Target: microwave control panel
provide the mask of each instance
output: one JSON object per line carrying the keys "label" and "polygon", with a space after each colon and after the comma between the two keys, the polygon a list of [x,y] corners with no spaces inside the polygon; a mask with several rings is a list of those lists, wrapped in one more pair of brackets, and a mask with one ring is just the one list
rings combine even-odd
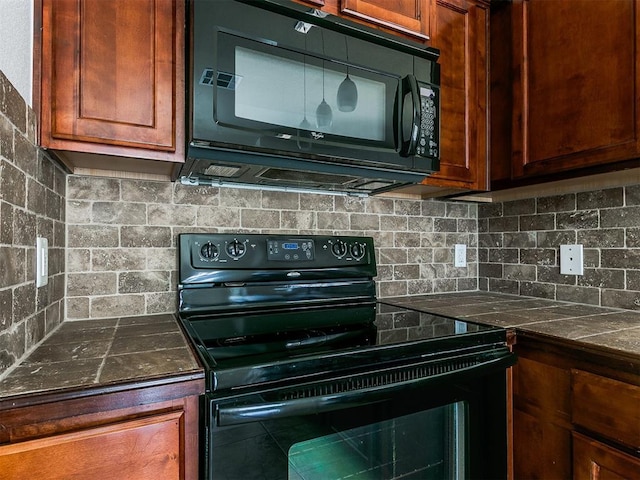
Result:
{"label": "microwave control panel", "polygon": [[418,133],[418,143],[416,147],[416,154],[420,156],[426,156],[438,158],[438,145],[437,118],[439,114],[438,101],[438,92],[436,88],[430,85],[419,82],[420,106],[421,112],[420,125]]}

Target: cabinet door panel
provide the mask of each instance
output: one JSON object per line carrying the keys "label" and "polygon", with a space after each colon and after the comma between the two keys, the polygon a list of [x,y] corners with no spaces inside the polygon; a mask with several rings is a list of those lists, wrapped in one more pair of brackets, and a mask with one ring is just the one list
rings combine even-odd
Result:
{"label": "cabinet door panel", "polygon": [[617,0],[574,0],[559,2],[540,0],[514,1],[514,60],[516,75],[515,109],[521,109],[521,114],[516,110],[513,139],[514,177],[546,174],[630,159],[639,151],[639,82],[636,69],[638,54],[638,21],[637,2],[621,2]]}
{"label": "cabinet door panel", "polygon": [[[625,444],[634,449],[640,450],[640,387],[601,376],[574,369],[572,373],[572,419],[574,424],[582,426],[597,434],[605,436],[617,442]],[[615,408],[611,408],[611,393],[615,391]]]}
{"label": "cabinet door panel", "polygon": [[[43,0],[43,26],[41,143],[52,149],[102,153],[119,153],[113,148],[132,148],[140,150],[144,158],[172,159],[171,154],[183,155],[182,120],[184,105],[183,58],[184,32],[183,28],[184,6],[171,0],[114,0],[107,2],[83,0]],[[154,156],[143,152],[158,151]]]}
{"label": "cabinet door panel", "polygon": [[631,456],[611,448],[577,433],[573,433],[573,446],[574,478],[579,479],[602,480],[618,480],[638,478],[640,471],[640,459]]}
{"label": "cabinet door panel", "polygon": [[383,26],[420,39],[428,39],[430,34],[430,10],[431,0],[398,1],[394,0],[341,0],[341,13],[357,17],[371,23]]}
{"label": "cabinet door panel", "polygon": [[455,187],[476,190],[487,190],[487,94],[488,90],[487,63],[487,44],[488,12],[485,6],[464,0],[439,0],[436,5],[436,25],[432,44],[441,51],[439,62],[441,67],[441,146],[440,171],[424,180],[422,184]]}
{"label": "cabinet door panel", "polygon": [[29,478],[46,478],[50,480],[90,479],[94,480],[123,479],[182,479],[185,472],[181,472],[180,460],[184,445],[181,432],[184,428],[184,416],[182,412],[173,412],[97,428],[3,446],[0,446],[0,469],[3,479],[14,480]]}

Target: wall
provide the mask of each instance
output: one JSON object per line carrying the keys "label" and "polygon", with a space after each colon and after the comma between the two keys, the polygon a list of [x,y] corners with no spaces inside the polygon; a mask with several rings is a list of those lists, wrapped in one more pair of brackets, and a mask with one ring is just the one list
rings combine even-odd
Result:
{"label": "wall", "polygon": [[[640,185],[627,187],[478,206],[479,273],[481,289],[596,305],[636,310],[640,310]],[[559,244],[584,244],[584,276],[563,275],[559,274]]]}
{"label": "wall", "polygon": [[[471,204],[436,201],[421,201],[375,198],[366,199],[342,196],[205,187],[147,181],[69,176],[67,194],[67,316],[71,319],[97,318],[122,315],[136,315],[176,311],[176,238],[180,232],[210,232],[227,231],[370,235],[374,237],[378,267],[378,293],[380,297],[435,292],[477,289],[477,266],[475,260],[477,206]],[[454,268],[452,260],[454,243],[467,243],[470,262],[466,268]]]}
{"label": "wall", "polygon": [[[65,292],[64,273],[64,249],[66,241],[64,224],[65,212],[65,174],[35,146],[36,125],[35,114],[0,70],[0,376],[18,361],[59,324],[64,317],[63,300]],[[49,282],[47,286],[35,289],[35,248],[37,236],[47,237],[50,249],[49,270]]]}
{"label": "wall", "polygon": [[12,83],[14,87],[26,101],[28,105],[32,105],[32,70],[33,48],[33,14],[34,0],[1,0],[0,4],[2,11],[0,15],[0,32],[2,32],[2,42],[0,42],[0,70]]}

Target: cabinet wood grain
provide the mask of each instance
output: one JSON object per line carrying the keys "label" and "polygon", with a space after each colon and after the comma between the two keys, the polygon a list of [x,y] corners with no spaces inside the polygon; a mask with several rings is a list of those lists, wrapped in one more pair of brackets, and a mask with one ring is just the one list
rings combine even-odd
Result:
{"label": "cabinet wood grain", "polygon": [[[42,0],[42,53],[41,58],[40,141],[42,146],[59,151],[89,153],[177,162],[184,161],[184,3],[170,0],[115,0],[107,2],[80,0]],[[84,167],[110,169],[109,161],[96,155],[86,162],[76,161],[78,155],[69,155],[69,166],[72,170],[78,164]]]}
{"label": "cabinet wood grain", "polygon": [[181,446],[180,431],[184,424],[182,412],[173,412],[91,429],[24,442],[12,445],[0,446],[0,469],[3,478],[9,480],[31,478],[46,478],[52,480],[66,480],[74,478],[109,479],[181,479],[180,450]]}
{"label": "cabinet wood grain", "polygon": [[616,450],[578,433],[573,433],[574,479],[603,480],[624,480],[637,478],[640,471],[640,459]]}
{"label": "cabinet wood grain", "polygon": [[438,0],[436,6],[436,19],[432,45],[440,50],[441,78],[441,108],[440,171],[423,180],[422,184],[471,190],[487,190],[488,136],[488,26],[489,16],[488,7],[482,3],[464,0]]}
{"label": "cabinet wood grain", "polygon": [[[640,147],[640,77],[636,72],[640,59],[640,9],[637,1],[598,0],[568,0],[560,2],[541,0],[517,0],[497,9],[492,24],[492,35],[499,42],[511,45],[511,52],[505,50],[491,59],[497,75],[507,75],[511,88],[501,88],[504,82],[495,80],[491,102],[504,108],[492,110],[493,145],[492,168],[492,187],[503,188],[536,182],[609,171],[639,165]],[[501,144],[509,145],[508,149],[501,148]]]}
{"label": "cabinet wood grain", "polygon": [[572,419],[573,423],[612,440],[640,451],[640,386],[630,384],[580,370],[574,369],[571,371],[572,385]]}
{"label": "cabinet wood grain", "polygon": [[18,401],[0,403],[0,478],[8,480],[22,480],[26,478],[69,479],[121,479],[126,480],[169,479],[194,480],[198,479],[199,457],[199,395],[205,390],[202,378],[159,385],[131,384],[124,390],[114,391],[115,387],[90,389],[85,391],[38,395],[33,398],[26,396]]}
{"label": "cabinet wood grain", "polygon": [[397,1],[393,0],[341,0],[340,7],[341,14],[358,18],[371,24],[385,27],[390,30],[399,32],[412,37],[423,40],[428,40],[431,29],[431,10],[432,0]]}

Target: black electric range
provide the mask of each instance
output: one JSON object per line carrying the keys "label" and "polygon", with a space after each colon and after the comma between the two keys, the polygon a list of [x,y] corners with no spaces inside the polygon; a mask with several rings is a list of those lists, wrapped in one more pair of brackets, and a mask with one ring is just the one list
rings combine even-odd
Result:
{"label": "black electric range", "polygon": [[482,350],[491,344],[504,354],[506,330],[394,306],[376,299],[374,278],[377,274],[373,241],[370,237],[274,235],[250,234],[182,234],[179,239],[179,317],[207,369],[207,391],[212,392],[263,388],[265,384],[283,385],[315,379],[341,371],[348,374],[372,365],[397,364],[417,358],[447,358],[455,351],[457,356]]}

